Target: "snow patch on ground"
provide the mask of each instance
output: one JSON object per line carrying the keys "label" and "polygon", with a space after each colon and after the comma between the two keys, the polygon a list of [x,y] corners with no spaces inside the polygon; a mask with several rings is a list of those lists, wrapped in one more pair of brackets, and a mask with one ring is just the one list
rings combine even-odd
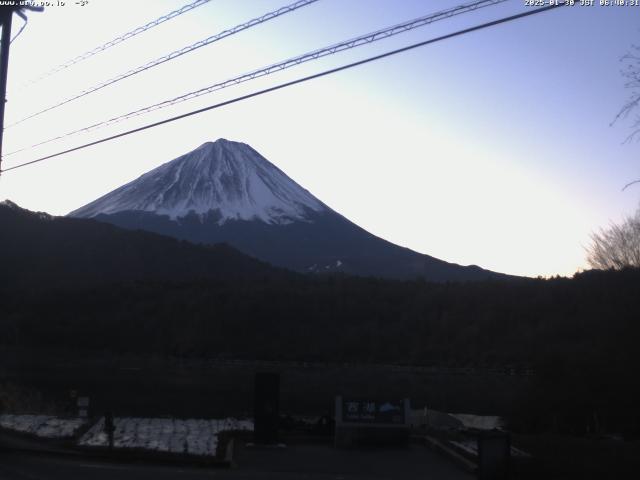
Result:
{"label": "snow patch on ground", "polygon": [[24,415],[2,414],[0,417],[0,427],[18,432],[31,434],[43,438],[66,438],[73,437],[78,430],[86,423],[86,420],[79,418],[62,418],[44,415]]}
{"label": "snow patch on ground", "polygon": [[484,416],[468,414],[455,414],[453,413],[449,415],[461,421],[464,427],[482,430],[502,429],[504,426],[504,422],[502,418],[498,416]]}
{"label": "snow patch on ground", "polygon": [[[464,451],[469,454],[477,457],[478,453],[478,445],[477,440],[467,439],[468,440],[456,441],[451,440],[448,442],[455,446],[459,449]],[[515,447],[511,446],[511,456],[516,457],[522,457],[527,458],[532,456],[528,453]]]}
{"label": "snow patch on ground", "polygon": [[[114,419],[114,448],[133,449],[142,449],[160,452],[181,453],[203,456],[215,456],[218,443],[218,434],[225,431],[238,430],[253,430],[253,421],[230,418],[217,420],[191,419],[186,420],[157,418],[139,418],[126,417]],[[100,420],[79,439],[79,445],[90,447],[108,447],[108,438],[104,430],[104,420]]]}

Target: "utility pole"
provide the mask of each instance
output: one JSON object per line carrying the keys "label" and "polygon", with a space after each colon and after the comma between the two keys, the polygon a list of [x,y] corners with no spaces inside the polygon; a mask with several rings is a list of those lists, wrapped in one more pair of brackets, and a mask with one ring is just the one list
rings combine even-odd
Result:
{"label": "utility pole", "polygon": [[11,29],[13,13],[16,13],[27,23],[27,18],[24,11],[31,11],[40,12],[44,11],[44,7],[40,6],[25,5],[21,5],[14,0],[13,5],[0,6],[0,25],[2,28],[0,51],[0,176],[2,172],[2,153],[4,130],[4,118],[6,99],[6,92],[10,45],[11,41]]}
{"label": "utility pole", "polygon": [[11,37],[11,28],[13,12],[16,7],[8,6],[0,7],[2,32],[0,50],[0,175],[2,171],[2,149],[4,129],[4,118],[6,98],[7,75]]}

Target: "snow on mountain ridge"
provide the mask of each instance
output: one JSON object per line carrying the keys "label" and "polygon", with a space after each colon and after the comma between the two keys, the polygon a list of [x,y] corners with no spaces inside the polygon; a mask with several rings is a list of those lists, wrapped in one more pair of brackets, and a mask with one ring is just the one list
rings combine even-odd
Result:
{"label": "snow on mountain ridge", "polygon": [[111,214],[123,211],[144,211],[169,216],[173,221],[193,213],[202,216],[211,212],[219,214],[218,224],[222,224],[229,220],[251,220],[258,219],[267,223],[284,224],[297,220],[305,220],[309,210],[317,212],[329,209],[325,205],[291,179],[279,169],[246,144],[220,139],[215,142],[207,142],[196,149],[156,168],[70,214],[77,217],[92,217],[102,214]]}

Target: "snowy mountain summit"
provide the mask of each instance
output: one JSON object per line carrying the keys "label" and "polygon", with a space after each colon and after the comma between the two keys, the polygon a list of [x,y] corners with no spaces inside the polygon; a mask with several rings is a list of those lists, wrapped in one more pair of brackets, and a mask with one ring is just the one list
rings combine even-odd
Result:
{"label": "snowy mountain summit", "polygon": [[220,225],[230,220],[260,220],[268,224],[282,225],[301,220],[305,221],[311,213],[318,213],[330,209],[248,145],[219,138],[216,142],[206,142],[198,148],[143,175],[137,179],[74,211],[69,215],[79,217],[94,217],[101,214],[110,215],[126,211],[152,212],[158,215],[166,215],[175,220],[194,214],[214,220]]}

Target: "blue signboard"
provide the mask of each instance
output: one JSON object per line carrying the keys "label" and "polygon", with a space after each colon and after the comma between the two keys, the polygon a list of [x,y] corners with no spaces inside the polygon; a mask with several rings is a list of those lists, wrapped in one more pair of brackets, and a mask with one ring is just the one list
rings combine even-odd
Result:
{"label": "blue signboard", "polygon": [[342,421],[345,423],[364,423],[377,424],[400,425],[405,423],[405,400],[394,400],[376,401],[369,399],[342,398]]}

